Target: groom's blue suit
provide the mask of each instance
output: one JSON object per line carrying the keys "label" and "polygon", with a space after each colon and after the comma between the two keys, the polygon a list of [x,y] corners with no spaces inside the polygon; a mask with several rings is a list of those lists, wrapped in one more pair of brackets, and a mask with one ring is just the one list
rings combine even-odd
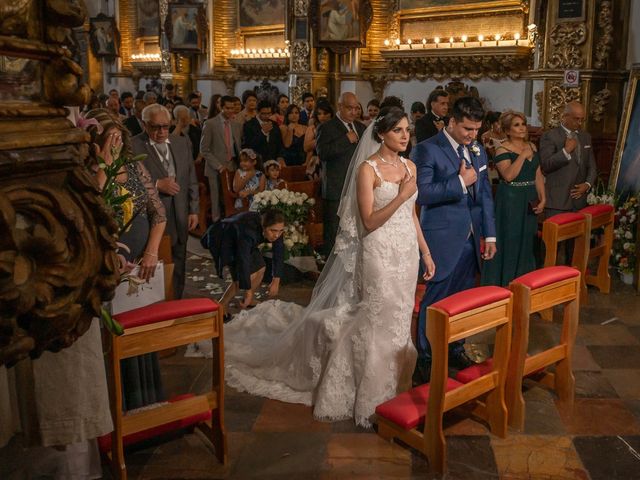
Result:
{"label": "groom's blue suit", "polygon": [[[430,348],[426,338],[426,310],[428,306],[452,294],[475,286],[475,277],[481,266],[480,238],[496,237],[493,200],[487,169],[487,154],[477,143],[478,155],[467,148],[467,154],[477,174],[477,181],[468,187],[469,193],[465,193],[459,174],[461,159],[442,129],[437,135],[418,144],[412,155],[417,168],[418,203],[421,207],[420,224],[436,266],[436,273],[428,285],[425,295],[421,303],[418,332],[418,351],[421,358],[429,360],[431,355]],[[455,354],[462,352],[464,342],[459,342],[450,353]]]}

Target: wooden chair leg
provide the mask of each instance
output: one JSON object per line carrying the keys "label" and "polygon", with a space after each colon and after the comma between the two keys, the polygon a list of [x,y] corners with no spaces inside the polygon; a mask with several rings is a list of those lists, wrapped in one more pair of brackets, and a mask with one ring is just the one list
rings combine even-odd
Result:
{"label": "wooden chair leg", "polygon": [[518,431],[522,431],[524,428],[525,402],[522,392],[522,381],[529,341],[530,317],[530,311],[528,307],[529,301],[528,296],[526,296],[526,287],[519,285],[514,285],[513,335],[512,339],[510,357],[508,364],[506,390],[505,394],[508,413],[508,422],[510,426]]}
{"label": "wooden chair leg", "polygon": [[578,317],[579,311],[579,299],[575,299],[564,306],[564,311],[563,328],[561,336],[561,344],[565,346],[567,350],[566,357],[557,363],[556,367],[554,387],[559,398],[564,402],[573,403],[575,388],[575,378],[572,369],[572,352],[577,332]]}
{"label": "wooden chair leg", "polygon": [[427,334],[432,350],[432,365],[430,383],[430,393],[427,411],[425,417],[424,442],[424,452],[428,459],[431,471],[441,474],[445,472],[446,464],[446,443],[442,425],[443,419],[446,384],[448,373],[448,354],[449,320],[442,312],[434,311],[429,313],[427,328]]}
{"label": "wooden chair leg", "polygon": [[111,352],[110,359],[112,368],[111,383],[112,381],[111,410],[114,429],[111,435],[111,467],[112,473],[117,480],[127,480],[127,475],[123,444],[122,420],[123,412],[122,400],[120,352],[120,344],[117,338],[111,335]]}

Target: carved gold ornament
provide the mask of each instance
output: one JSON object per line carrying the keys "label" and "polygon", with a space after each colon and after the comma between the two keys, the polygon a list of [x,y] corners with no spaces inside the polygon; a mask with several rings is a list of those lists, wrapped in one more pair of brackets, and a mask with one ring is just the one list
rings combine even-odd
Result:
{"label": "carved gold ornament", "polygon": [[587,28],[585,22],[571,22],[567,23],[560,23],[554,26],[550,34],[550,39],[552,48],[547,63],[547,68],[560,68],[564,69],[581,68],[584,66],[584,60],[580,46],[586,42],[587,36]]}
{"label": "carved gold ornament", "polygon": [[549,106],[547,122],[547,128],[555,128],[560,124],[562,112],[566,104],[572,101],[581,101],[581,91],[579,87],[565,87],[558,82],[554,82],[548,92],[548,102]]}
{"label": "carved gold ornament", "polygon": [[608,58],[613,42],[613,22],[611,6],[611,2],[606,0],[601,2],[598,18],[598,26],[601,30],[600,35],[595,47],[595,59],[594,64],[595,68],[602,69],[606,67]]}
{"label": "carved gold ornament", "polygon": [[590,109],[589,108],[590,113],[591,121],[596,122],[602,121],[605,113],[606,107],[610,100],[612,92],[608,89],[604,88],[592,96],[591,100]]}

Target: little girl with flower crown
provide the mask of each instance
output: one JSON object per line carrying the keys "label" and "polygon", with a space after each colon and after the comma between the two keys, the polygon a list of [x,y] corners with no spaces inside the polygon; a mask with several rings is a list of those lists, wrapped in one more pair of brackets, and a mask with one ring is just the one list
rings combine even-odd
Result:
{"label": "little girl with flower crown", "polygon": [[233,186],[233,190],[238,196],[234,205],[236,209],[244,209],[244,204],[243,199],[247,198],[249,208],[254,194],[264,191],[265,187],[265,177],[262,172],[258,168],[258,164],[261,160],[259,155],[251,149],[241,149],[240,155],[239,168],[234,175]]}
{"label": "little girl with flower crown", "polygon": [[264,164],[264,170],[266,177],[266,190],[285,189],[287,188],[286,182],[280,178],[280,164],[276,160],[267,160]]}

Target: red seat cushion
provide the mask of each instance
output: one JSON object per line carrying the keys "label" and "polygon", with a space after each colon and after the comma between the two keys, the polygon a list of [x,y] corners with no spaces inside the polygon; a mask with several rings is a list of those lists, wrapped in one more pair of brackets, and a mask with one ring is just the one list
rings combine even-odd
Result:
{"label": "red seat cushion", "polygon": [[[123,445],[125,446],[137,443],[174,431],[186,428],[196,424],[210,420],[211,416],[211,412],[207,410],[203,412],[139,432],[133,434],[127,435],[123,437]],[[104,453],[111,451],[111,434],[107,434],[98,438],[99,450]],[[169,402],[173,403],[183,399],[189,398],[194,396],[194,394],[184,394],[170,399]]]}
{"label": "red seat cushion", "polygon": [[606,214],[610,213],[614,211],[614,207],[612,205],[604,204],[599,204],[597,205],[592,205],[584,208],[579,211],[579,213],[588,214],[595,216]]}
{"label": "red seat cushion", "polygon": [[488,358],[488,359],[481,363],[476,364],[459,371],[455,377],[456,380],[464,384],[468,383],[489,373],[493,370],[493,361],[492,357]]}
{"label": "red seat cushion", "polygon": [[217,303],[208,298],[197,298],[193,299],[186,299],[161,302],[114,315],[114,319],[120,323],[124,329],[147,325],[167,320],[205,313],[217,311],[219,307]]}
{"label": "red seat cushion", "polygon": [[579,221],[583,221],[585,217],[582,213],[572,212],[566,212],[568,213],[563,213],[552,216],[544,221],[547,222],[553,223],[558,225],[562,225],[570,223]]}
{"label": "red seat cushion", "polygon": [[512,283],[520,283],[532,289],[535,289],[539,288],[580,275],[580,272],[574,268],[566,266],[552,266],[540,269],[521,276],[513,280]]}
{"label": "red seat cushion", "polygon": [[418,284],[416,290],[415,295],[414,314],[418,314],[420,309],[420,304],[423,297],[426,291],[426,284]]}
{"label": "red seat cushion", "polygon": [[510,291],[502,287],[490,286],[486,286],[469,289],[449,296],[431,305],[431,307],[445,311],[448,315],[452,316],[505,299],[510,298]]}
{"label": "red seat cushion", "polygon": [[[377,406],[376,410],[376,414],[390,421],[407,430],[414,428],[423,420],[426,412],[430,390],[430,384],[424,384],[401,394],[392,399]],[[446,392],[462,386],[462,383],[450,378],[447,378]]]}

